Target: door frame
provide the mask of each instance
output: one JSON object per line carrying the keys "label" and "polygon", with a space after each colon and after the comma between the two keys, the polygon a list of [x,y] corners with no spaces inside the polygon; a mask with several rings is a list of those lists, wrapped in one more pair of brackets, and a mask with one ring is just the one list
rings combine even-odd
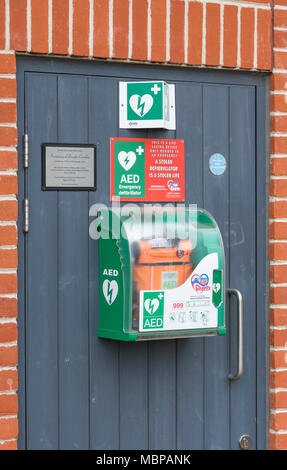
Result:
{"label": "door frame", "polygon": [[[19,449],[26,449],[26,404],[25,381],[25,351],[26,335],[25,326],[26,310],[25,287],[25,236],[23,230],[24,169],[23,164],[23,136],[25,132],[25,72],[56,73],[79,75],[110,76],[115,77],[128,76],[133,79],[138,78],[152,80],[159,71],[162,80],[167,72],[169,81],[173,80],[192,82],[196,76],[196,82],[219,84],[226,84],[226,80],[232,85],[251,85],[255,86],[256,113],[256,243],[257,290],[256,297],[257,315],[256,319],[257,333],[256,341],[257,425],[257,449],[268,449],[269,419],[269,273],[268,248],[269,206],[268,198],[269,192],[269,99],[270,95],[269,86],[269,73],[255,73],[240,71],[231,71],[188,67],[117,62],[107,62],[103,60],[88,60],[84,59],[33,57],[18,53],[16,58],[18,137],[18,313],[18,365],[19,387],[18,393],[19,407],[19,432],[18,445]],[[81,66],[78,73],[75,69],[78,62]],[[210,75],[213,71],[213,79],[210,83]]]}

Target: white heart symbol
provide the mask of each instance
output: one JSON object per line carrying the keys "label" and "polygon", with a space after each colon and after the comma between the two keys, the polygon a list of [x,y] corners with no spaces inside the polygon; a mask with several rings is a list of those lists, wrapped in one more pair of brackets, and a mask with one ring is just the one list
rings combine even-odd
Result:
{"label": "white heart symbol", "polygon": [[118,285],[117,281],[114,280],[110,281],[106,279],[103,283],[103,287],[102,285],[104,295],[107,302],[110,306],[113,303],[117,296],[118,292]]}
{"label": "white heart symbol", "polygon": [[136,160],[136,155],[135,153],[131,151],[129,152],[121,151],[120,153],[119,151],[118,158],[119,162],[123,168],[127,171],[133,166]]}
{"label": "white heart symbol", "polygon": [[150,110],[153,105],[153,98],[150,94],[146,94],[142,96],[135,94],[136,95],[132,95],[129,101],[129,103],[133,111],[141,117],[143,117]]}
{"label": "white heart symbol", "polygon": [[145,308],[148,312],[148,313],[152,315],[153,314],[156,312],[159,306],[159,302],[158,299],[152,299],[154,300],[148,299],[146,299],[144,304]]}
{"label": "white heart symbol", "polygon": [[214,283],[213,286],[213,290],[216,294],[220,289],[220,283]]}

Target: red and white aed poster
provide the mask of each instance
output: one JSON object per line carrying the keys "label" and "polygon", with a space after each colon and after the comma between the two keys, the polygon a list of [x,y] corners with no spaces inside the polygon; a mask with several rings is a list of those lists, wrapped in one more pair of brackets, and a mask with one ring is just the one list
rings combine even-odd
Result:
{"label": "red and white aed poster", "polygon": [[111,194],[111,201],[116,201],[120,200],[125,201],[183,202],[185,199],[185,173],[184,140],[178,139],[150,139],[128,138],[116,138],[112,137],[110,141],[110,158],[111,178],[110,182]]}

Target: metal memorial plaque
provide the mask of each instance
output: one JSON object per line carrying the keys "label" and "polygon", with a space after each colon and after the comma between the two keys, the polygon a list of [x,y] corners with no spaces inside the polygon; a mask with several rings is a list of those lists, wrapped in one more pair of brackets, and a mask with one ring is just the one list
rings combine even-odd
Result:
{"label": "metal memorial plaque", "polygon": [[42,145],[42,190],[96,190],[96,146],[83,144],[56,144],[46,143]]}

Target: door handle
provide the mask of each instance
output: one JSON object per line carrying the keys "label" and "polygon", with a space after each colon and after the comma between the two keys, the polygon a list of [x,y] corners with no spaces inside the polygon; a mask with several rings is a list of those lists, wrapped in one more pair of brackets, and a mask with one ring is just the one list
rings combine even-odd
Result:
{"label": "door handle", "polygon": [[240,379],[243,373],[243,356],[244,352],[243,347],[243,300],[242,295],[240,291],[236,289],[228,289],[229,295],[234,295],[237,300],[237,311],[238,323],[237,346],[238,347],[237,354],[237,362],[238,360],[237,368],[237,372],[235,375],[229,374],[229,380],[236,380]]}

